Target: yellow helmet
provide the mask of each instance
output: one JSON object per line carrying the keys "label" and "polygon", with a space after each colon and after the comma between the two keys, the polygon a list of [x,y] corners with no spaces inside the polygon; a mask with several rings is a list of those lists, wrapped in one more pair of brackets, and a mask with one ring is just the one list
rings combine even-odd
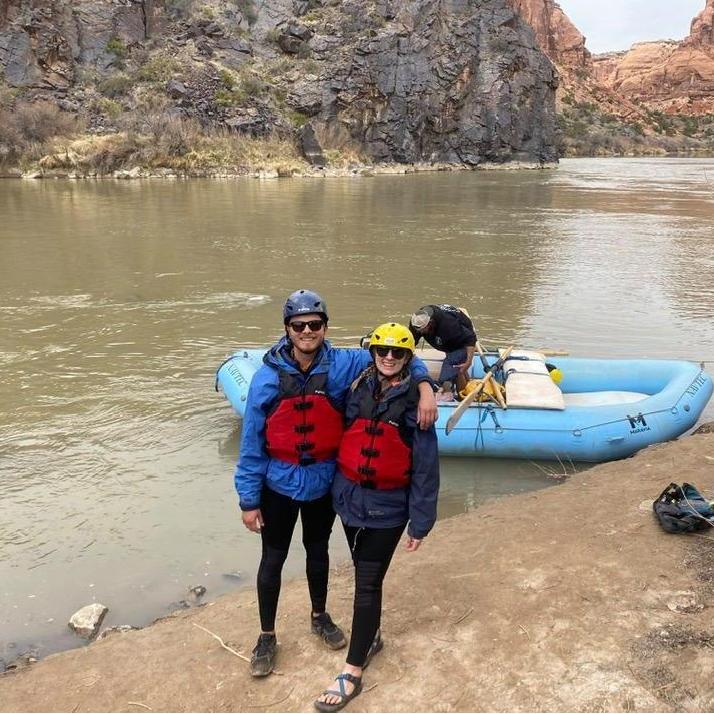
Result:
{"label": "yellow helmet", "polygon": [[374,329],[371,335],[369,346],[401,347],[407,349],[413,354],[415,350],[415,340],[410,330],[403,325],[394,322],[390,322],[381,325]]}

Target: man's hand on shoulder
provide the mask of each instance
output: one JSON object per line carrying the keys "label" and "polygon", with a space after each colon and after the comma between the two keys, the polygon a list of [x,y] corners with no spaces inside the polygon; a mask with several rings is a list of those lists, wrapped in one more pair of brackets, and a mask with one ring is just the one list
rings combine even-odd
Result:
{"label": "man's hand on shoulder", "polygon": [[420,399],[417,408],[417,423],[422,430],[427,430],[431,428],[438,418],[438,409],[434,391],[430,382],[424,381],[419,384]]}

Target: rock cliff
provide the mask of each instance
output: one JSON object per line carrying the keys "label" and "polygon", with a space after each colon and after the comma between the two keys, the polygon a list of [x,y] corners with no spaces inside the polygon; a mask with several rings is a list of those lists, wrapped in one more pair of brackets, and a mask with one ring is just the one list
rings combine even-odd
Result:
{"label": "rock cliff", "polygon": [[591,53],[585,48],[586,39],[554,0],[511,0],[511,4],[520,15],[534,30],[538,44],[554,63],[560,66],[572,69],[581,68],[587,68],[591,66]]}
{"label": "rock cliff", "polygon": [[557,95],[557,108],[561,116],[568,111],[567,106],[575,104],[596,106],[604,113],[628,120],[638,120],[642,118],[642,110],[633,103],[600,82],[594,75],[593,58],[586,46],[586,39],[554,0],[511,0],[511,4],[520,15],[534,30],[538,44],[556,66],[560,79]]}
{"label": "rock cliff", "polygon": [[329,150],[348,150],[377,162],[449,162],[475,166],[484,161],[500,162],[519,160],[542,163],[557,160],[555,98],[557,74],[537,45],[532,31],[504,0],[206,0],[5,0],[0,7],[0,75],[15,94],[20,90],[25,101],[45,100],[85,117],[92,132],[100,134],[118,130],[127,117],[158,105],[166,116],[199,120],[202,126],[258,135],[299,133],[307,156],[320,164]]}
{"label": "rock cliff", "polygon": [[603,55],[594,57],[594,75],[601,84],[628,99],[637,101],[649,109],[670,114],[697,115],[714,113],[714,0],[706,0],[706,6],[692,22],[690,35],[682,41],[662,41],[638,43],[626,52]]}

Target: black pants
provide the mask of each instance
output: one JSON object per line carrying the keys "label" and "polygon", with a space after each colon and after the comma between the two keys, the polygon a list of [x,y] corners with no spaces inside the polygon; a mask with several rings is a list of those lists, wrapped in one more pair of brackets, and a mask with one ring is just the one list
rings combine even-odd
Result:
{"label": "black pants", "polygon": [[348,664],[359,667],[363,666],[370,646],[381,624],[382,600],[382,585],[393,556],[406,524],[392,528],[359,528],[343,525],[351,551],[355,570],[355,591],[352,630],[347,660]]}
{"label": "black pants", "polygon": [[261,629],[266,633],[274,630],[281,583],[282,569],[288,553],[298,515],[301,516],[304,546],[306,554],[306,572],[313,613],[325,612],[329,569],[328,543],[335,517],[330,493],[313,501],[296,501],[264,487],[261,497],[261,509],[264,525],[261,530],[262,546],[262,556],[257,576],[257,586]]}

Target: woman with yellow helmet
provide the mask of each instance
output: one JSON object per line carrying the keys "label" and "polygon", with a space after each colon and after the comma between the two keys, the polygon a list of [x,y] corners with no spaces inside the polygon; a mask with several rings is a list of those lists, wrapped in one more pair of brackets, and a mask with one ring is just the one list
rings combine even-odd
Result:
{"label": "woman with yellow helmet", "polygon": [[352,555],[355,572],[355,592],[351,638],[345,666],[330,688],[324,691],[313,704],[319,712],[337,712],[362,691],[362,674],[370,659],[384,646],[381,637],[382,584],[392,558],[403,532],[407,528],[406,550],[414,553],[434,525],[439,485],[439,468],[436,429],[419,430],[416,423],[418,393],[408,367],[415,350],[415,339],[408,327],[390,321],[377,327],[371,335],[369,347],[373,362],[353,383],[346,405],[345,426],[337,458],[338,467],[332,488],[333,505],[343,524]]}

